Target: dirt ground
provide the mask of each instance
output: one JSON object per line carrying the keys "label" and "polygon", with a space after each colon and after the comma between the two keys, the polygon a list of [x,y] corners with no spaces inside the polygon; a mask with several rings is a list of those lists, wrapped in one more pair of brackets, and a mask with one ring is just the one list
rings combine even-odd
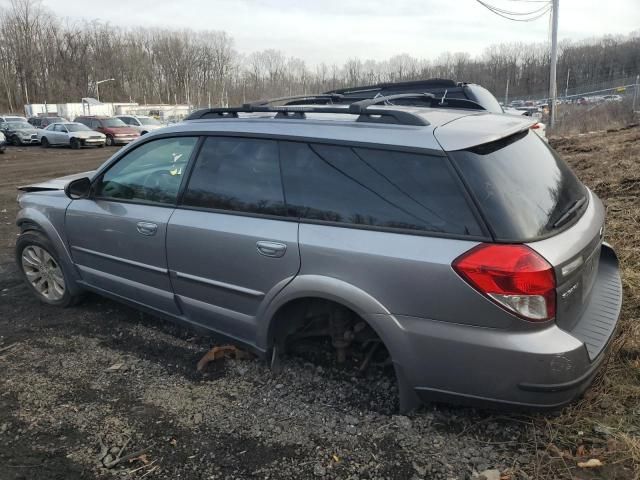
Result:
{"label": "dirt ground", "polygon": [[[608,213],[607,240],[615,245],[622,262],[626,297],[620,333],[608,362],[583,400],[560,411],[546,414],[486,411],[429,404],[409,417],[396,415],[397,394],[392,375],[374,370],[364,376],[303,355],[285,358],[283,372],[276,376],[261,361],[226,359],[213,364],[202,374],[196,372],[196,363],[215,341],[91,294],[78,306],[64,310],[41,305],[28,291],[18,275],[13,256],[17,186],[97,167],[115,149],[77,150],[10,147],[0,158],[0,479],[110,479],[114,478],[213,479],[339,478],[344,479],[441,479],[494,478],[505,480],[534,478],[638,479],[640,454],[640,127],[612,132],[552,140],[552,144],[572,165],[582,180],[606,201]],[[582,469],[577,463],[596,458],[604,466]],[[110,468],[104,466],[117,457],[123,460]]]}

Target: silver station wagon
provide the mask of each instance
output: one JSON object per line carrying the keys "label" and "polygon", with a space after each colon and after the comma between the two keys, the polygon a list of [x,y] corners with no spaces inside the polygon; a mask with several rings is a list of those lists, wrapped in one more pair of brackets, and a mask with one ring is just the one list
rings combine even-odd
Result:
{"label": "silver station wagon", "polygon": [[197,111],[182,123],[153,131],[121,150],[95,171],[21,188],[16,258],[30,288],[44,303],[71,306],[84,291],[92,291],[133,305],[155,315],[201,327],[274,362],[286,348],[304,336],[325,336],[341,362],[363,352],[362,363],[384,351],[396,371],[402,412],[410,410],[426,400],[533,407],[558,407],[578,397],[589,386],[616,329],[622,298],[618,261],[612,248],[603,241],[605,212],[601,201],[579,181],[566,164],[531,129],[531,120],[467,108],[464,100],[421,107],[388,105],[396,96],[356,101],[348,105],[275,106],[264,103]]}

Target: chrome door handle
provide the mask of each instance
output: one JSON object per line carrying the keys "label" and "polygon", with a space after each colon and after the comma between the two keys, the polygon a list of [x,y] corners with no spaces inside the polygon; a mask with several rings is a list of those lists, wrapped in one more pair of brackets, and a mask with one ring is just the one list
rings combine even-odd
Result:
{"label": "chrome door handle", "polygon": [[278,258],[282,257],[285,253],[287,248],[286,244],[276,242],[264,241],[258,241],[256,245],[258,253],[265,256]]}
{"label": "chrome door handle", "polygon": [[155,232],[156,234],[158,228],[157,224],[149,222],[138,222],[136,226],[139,233],[143,235],[150,236],[155,235]]}

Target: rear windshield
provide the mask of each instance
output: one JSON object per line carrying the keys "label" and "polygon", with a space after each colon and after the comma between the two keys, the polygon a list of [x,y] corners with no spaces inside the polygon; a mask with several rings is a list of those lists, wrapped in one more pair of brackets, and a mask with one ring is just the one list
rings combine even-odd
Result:
{"label": "rear windshield", "polygon": [[529,131],[499,141],[464,150],[449,153],[469,186],[495,235],[497,240],[520,242],[547,236],[568,226],[580,217],[587,204],[586,190],[564,161],[559,158],[535,133]]}

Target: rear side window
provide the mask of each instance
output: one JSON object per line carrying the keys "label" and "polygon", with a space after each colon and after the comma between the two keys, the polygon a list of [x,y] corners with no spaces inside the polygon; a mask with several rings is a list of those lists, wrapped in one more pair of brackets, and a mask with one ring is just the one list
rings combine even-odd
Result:
{"label": "rear side window", "polygon": [[449,152],[475,196],[497,239],[516,242],[527,241],[551,234],[576,220],[586,207],[586,190],[566,164],[534,133],[529,131],[503,140],[461,151]]}
{"label": "rear side window", "polygon": [[281,152],[282,170],[287,204],[291,214],[303,218],[351,224],[467,235],[482,235],[481,231],[464,197],[447,164],[447,159],[418,154],[315,144],[282,142]]}
{"label": "rear side window", "polygon": [[199,155],[182,202],[185,205],[206,208],[276,215],[286,215],[280,171],[277,142],[272,140],[214,137],[206,139]]}

